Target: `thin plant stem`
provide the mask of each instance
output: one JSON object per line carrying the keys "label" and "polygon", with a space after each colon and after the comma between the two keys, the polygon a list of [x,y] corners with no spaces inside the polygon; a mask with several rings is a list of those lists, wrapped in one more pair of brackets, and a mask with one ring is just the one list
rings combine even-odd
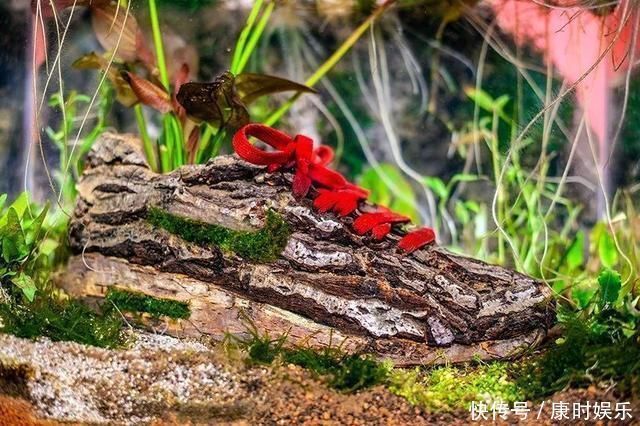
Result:
{"label": "thin plant stem", "polygon": [[148,0],[149,9],[152,31],[157,63],[160,75],[160,79],[165,89],[169,90],[169,81],[165,58],[164,49],[158,14],[156,0]]}
{"label": "thin plant stem", "polygon": [[143,148],[149,164],[153,171],[158,171],[158,166],[156,157],[156,153],[152,142],[148,134],[147,129],[145,117],[144,117],[141,105],[137,104],[134,109],[136,120],[143,143]]}
{"label": "thin plant stem", "polygon": [[[395,0],[388,0],[381,5],[358,27],[326,61],[305,81],[305,85],[312,87],[328,73],[346,54],[377,19],[391,6],[395,3]],[[294,95],[286,102],[269,116],[264,122],[268,125],[274,125],[285,114],[302,94],[300,91]]]}
{"label": "thin plant stem", "polygon": [[196,163],[201,163],[205,160],[204,155],[205,151],[207,151],[212,138],[214,135],[214,129],[210,124],[205,124],[204,130],[200,139],[199,149],[196,155]]}
{"label": "thin plant stem", "polygon": [[267,6],[257,25],[246,44],[241,51],[242,55],[237,66],[236,73],[239,74],[244,70],[263,32],[276,4],[272,2]]}
{"label": "thin plant stem", "polygon": [[245,45],[261,9],[262,8],[263,0],[256,0],[248,17],[247,22],[240,35],[237,42],[235,47],[230,69],[230,72],[235,75],[239,73],[238,67]]}
{"label": "thin plant stem", "polygon": [[226,135],[226,131],[224,129],[220,129],[222,130],[219,130],[213,142],[213,147],[212,152],[209,158],[213,158],[217,156],[219,153]]}
{"label": "thin plant stem", "polygon": [[200,157],[202,160],[206,160],[215,157],[219,152],[221,148],[222,143],[226,135],[226,132],[224,128],[219,128],[213,137],[213,140],[206,146],[202,152]]}
{"label": "thin plant stem", "polygon": [[[500,160],[498,140],[498,128],[499,118],[496,110],[493,111],[493,120],[491,142],[491,151],[493,171],[496,182],[496,186],[498,205],[497,210],[498,222],[502,225],[504,218],[503,212],[504,210],[504,202],[503,189],[498,185],[498,181],[500,174]],[[504,239],[502,233],[498,233],[498,256],[499,264],[504,264],[505,258],[505,254]]]}

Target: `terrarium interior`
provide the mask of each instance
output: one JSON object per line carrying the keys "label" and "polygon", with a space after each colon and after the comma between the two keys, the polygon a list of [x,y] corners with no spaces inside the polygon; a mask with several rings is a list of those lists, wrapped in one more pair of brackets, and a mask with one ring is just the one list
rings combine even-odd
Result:
{"label": "terrarium interior", "polygon": [[[267,396],[271,387],[295,393],[277,373],[288,366],[331,398],[384,399],[389,417],[403,423],[418,418],[431,423],[460,419],[473,401],[536,402],[549,398],[580,399],[584,389],[595,389],[595,397],[619,404],[636,400],[640,387],[639,275],[640,261],[640,77],[640,10],[635,2],[543,2],[528,0],[440,1],[13,0],[0,4],[0,19],[6,30],[0,38],[0,173],[0,330],[0,416],[20,411],[11,404],[31,404],[34,416],[63,421],[132,423],[162,418],[164,409],[176,422],[225,419],[303,421],[290,407],[261,406],[253,413],[247,380],[258,380]],[[101,360],[112,359],[118,381],[142,359],[163,379],[140,378],[103,398],[99,395]],[[328,420],[367,419],[367,413],[351,414],[318,403],[304,413],[332,412]],[[177,364],[187,372],[202,371],[217,384],[186,375],[181,388],[168,377]],[[34,371],[47,373],[47,384],[61,390],[45,399],[30,378]],[[117,408],[136,385],[146,389],[128,409]],[[171,384],[153,410],[146,411],[164,379]],[[84,408],[75,414],[71,404],[50,402],[66,395]],[[225,403],[195,391],[206,383]],[[30,353],[50,350],[48,363]],[[187,387],[198,394],[199,406],[185,393]],[[174,364],[163,364],[165,350]]]}

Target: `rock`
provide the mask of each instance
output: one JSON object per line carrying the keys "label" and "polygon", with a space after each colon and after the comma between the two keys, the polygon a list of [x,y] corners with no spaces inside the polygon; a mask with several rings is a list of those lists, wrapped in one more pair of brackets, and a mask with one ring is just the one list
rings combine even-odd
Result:
{"label": "rock", "polygon": [[217,355],[202,344],[185,342],[170,337],[144,334],[136,335],[137,344],[128,350],[110,350],[63,342],[54,342],[44,339],[33,341],[0,334],[0,395],[13,388],[13,394],[30,400],[42,416],[60,421],[96,423],[122,422],[129,424],[138,424],[160,417],[166,410],[177,411],[204,409],[214,417],[233,417],[235,412],[247,411],[246,393],[242,391],[246,385],[229,367],[225,367]]}
{"label": "rock", "polygon": [[[310,199],[296,200],[291,193],[291,176],[285,173],[266,174],[264,170],[232,156],[221,156],[202,166],[187,166],[161,176],[151,171],[130,137],[106,133],[87,158],[88,167],[78,185],[79,198],[70,227],[70,246],[76,255],[59,283],[72,295],[93,300],[103,299],[111,287],[141,292],[152,296],[189,302],[192,314],[189,319],[165,323],[169,333],[176,336],[212,336],[220,340],[226,332],[242,333],[250,323],[273,336],[287,334],[289,343],[323,347],[342,344],[347,352],[361,351],[405,365],[512,357],[536,344],[545,334],[555,315],[551,292],[544,283],[504,268],[454,255],[434,245],[404,256],[395,247],[403,231],[394,229],[390,237],[378,242],[351,232],[352,217],[341,218],[314,212]],[[193,239],[211,229],[217,234],[264,232],[256,247],[243,240],[242,244],[204,244]],[[287,234],[270,233],[273,226]]]}

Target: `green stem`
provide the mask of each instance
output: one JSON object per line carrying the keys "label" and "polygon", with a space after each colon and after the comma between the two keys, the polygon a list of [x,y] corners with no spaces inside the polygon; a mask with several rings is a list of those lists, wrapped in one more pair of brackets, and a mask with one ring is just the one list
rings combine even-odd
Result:
{"label": "green stem", "polygon": [[136,120],[143,143],[143,148],[148,161],[150,166],[153,171],[158,171],[158,166],[156,157],[156,153],[154,149],[153,145],[147,131],[146,121],[144,117],[141,105],[137,104],[134,109]]}
{"label": "green stem", "polygon": [[152,31],[154,44],[156,52],[156,59],[160,75],[160,79],[165,89],[169,90],[169,81],[164,51],[162,36],[159,21],[158,13],[156,4],[156,0],[148,0],[149,9]]}
{"label": "green stem", "polygon": [[204,149],[200,158],[203,162],[218,155],[221,148],[222,143],[226,135],[226,131],[222,128],[218,129],[213,139]]}
{"label": "green stem", "polygon": [[242,54],[237,67],[236,74],[242,73],[248,62],[261,36],[273,10],[276,4],[272,2],[268,5],[266,9],[262,15],[255,29],[251,34],[251,36],[245,46],[243,47]]}
{"label": "green stem", "polygon": [[[355,44],[365,32],[389,7],[395,3],[395,0],[388,0],[380,6],[361,24],[323,64],[305,81],[305,85],[312,87],[330,71],[344,56]],[[270,125],[274,124],[290,109],[293,104],[303,93],[299,92],[294,95],[284,104],[280,108],[275,111],[265,120],[265,124]]]}
{"label": "green stem", "polygon": [[198,151],[196,154],[196,163],[199,164],[205,161],[204,156],[204,152],[207,151],[210,142],[214,131],[212,125],[206,124],[202,135],[200,139],[200,143]]}
{"label": "green stem", "polygon": [[248,39],[254,24],[261,9],[262,8],[263,0],[256,0],[248,17],[245,26],[241,32],[235,47],[230,69],[230,72],[235,75],[239,74],[238,67],[247,40]]}
{"label": "green stem", "polygon": [[[498,139],[498,128],[499,118],[497,112],[494,110],[493,116],[492,129],[491,150],[493,170],[497,194],[497,218],[499,226],[504,226],[504,215],[503,217],[504,202],[503,191],[499,181],[500,179],[500,163]],[[503,233],[498,230],[498,257],[500,265],[504,265],[505,259],[505,243]]]}

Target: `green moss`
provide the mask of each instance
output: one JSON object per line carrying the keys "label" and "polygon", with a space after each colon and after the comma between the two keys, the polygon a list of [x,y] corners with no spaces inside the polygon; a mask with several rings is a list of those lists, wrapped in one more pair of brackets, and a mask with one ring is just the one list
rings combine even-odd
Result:
{"label": "green moss", "polygon": [[179,236],[187,241],[202,245],[214,245],[224,250],[233,252],[246,259],[261,262],[267,262],[276,260],[286,245],[290,234],[289,226],[278,214],[270,209],[267,213],[265,226],[257,232],[237,231],[217,225],[208,224],[177,216],[156,208],[151,208],[146,219],[153,225],[166,230],[171,233]]}
{"label": "green moss", "polygon": [[248,330],[251,337],[246,340],[232,339],[239,348],[247,352],[249,362],[255,364],[270,364],[277,360],[284,363],[298,365],[328,379],[328,385],[333,388],[345,392],[352,392],[384,383],[391,367],[386,364],[378,362],[369,356],[354,354],[346,354],[336,347],[330,347],[320,351],[305,347],[285,347],[286,335],[273,340],[267,335],[260,335],[255,325],[249,324]]}
{"label": "green moss", "polygon": [[[573,318],[566,321],[564,335],[547,351],[541,356],[522,364],[515,373],[518,377],[517,381],[528,399],[539,399],[568,387],[585,387],[593,383],[615,383],[616,390],[623,395],[640,395],[640,340],[636,331],[633,335],[626,337],[611,329],[599,330],[583,319]],[[619,317],[612,313],[611,322],[621,322]],[[603,326],[598,324],[598,329]],[[616,327],[621,328],[619,323]]]}
{"label": "green moss", "polygon": [[0,331],[25,338],[47,337],[54,341],[71,341],[94,346],[111,348],[118,346],[123,343],[123,322],[120,314],[116,311],[105,305],[105,309],[97,312],[93,310],[76,300],[64,298],[51,291],[39,290],[33,302],[27,302],[14,297],[10,300],[0,304]]}
{"label": "green moss", "polygon": [[188,303],[173,300],[157,298],[138,292],[133,292],[114,288],[110,288],[106,297],[107,301],[113,303],[116,307],[122,311],[131,312],[139,312],[148,313],[155,317],[159,317],[163,316],[175,319],[186,319],[190,317],[191,313]]}
{"label": "green moss", "polygon": [[284,362],[297,365],[310,370],[320,375],[330,376],[329,385],[335,389],[352,392],[377,385],[385,382],[389,371],[389,366],[378,362],[369,356],[344,354],[335,349],[327,349],[323,351],[316,351],[306,348],[283,349],[281,356]]}
{"label": "green moss", "polygon": [[472,367],[440,367],[427,371],[394,369],[388,378],[388,387],[391,392],[405,398],[411,403],[422,407],[430,411],[448,412],[460,410],[468,410],[471,401],[496,401],[511,402],[523,400],[523,395],[516,383],[509,377],[509,363],[494,363]]}

